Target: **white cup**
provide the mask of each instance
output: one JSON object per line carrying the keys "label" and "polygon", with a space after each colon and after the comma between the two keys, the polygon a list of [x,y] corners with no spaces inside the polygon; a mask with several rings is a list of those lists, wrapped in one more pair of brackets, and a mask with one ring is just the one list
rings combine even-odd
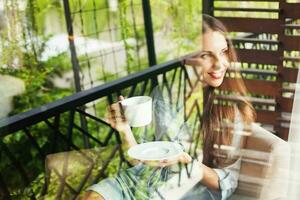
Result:
{"label": "white cup", "polygon": [[130,126],[135,127],[140,127],[145,126],[151,123],[152,119],[152,98],[148,96],[134,96],[136,97],[131,97],[123,100],[120,102],[123,108],[125,117],[129,123]]}

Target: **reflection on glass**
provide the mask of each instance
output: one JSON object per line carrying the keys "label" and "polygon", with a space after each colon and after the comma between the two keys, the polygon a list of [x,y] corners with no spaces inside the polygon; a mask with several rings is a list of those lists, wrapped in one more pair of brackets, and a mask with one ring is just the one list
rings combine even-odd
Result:
{"label": "reflection on glass", "polygon": [[[142,164],[139,162],[133,162],[134,167],[109,180],[105,179],[99,183],[92,186],[88,189],[94,192],[87,193],[86,198],[90,195],[97,193],[99,199],[103,198],[106,199],[114,197],[113,199],[151,199],[156,198],[167,199],[169,198],[160,192],[159,182],[168,182],[168,175],[166,180],[154,181],[152,184],[153,174],[160,174],[166,169],[171,169],[177,163],[183,163],[187,164],[194,163],[194,167],[200,171],[196,184],[190,184],[189,187],[182,196],[178,195],[176,199],[220,199],[225,199],[231,196],[237,187],[238,177],[241,165],[241,157],[240,150],[246,142],[242,131],[249,128],[255,117],[254,109],[244,96],[247,92],[242,79],[238,77],[239,72],[231,65],[236,59],[236,54],[229,39],[226,36],[226,29],[221,22],[212,17],[205,15],[203,18],[202,50],[198,55],[184,60],[185,64],[194,66],[204,85],[203,89],[208,97],[204,105],[203,118],[201,125],[201,132],[203,140],[203,163],[193,155],[189,155],[185,153],[175,158],[149,162],[145,160]],[[163,92],[159,90],[154,92],[155,96],[154,100],[155,126],[155,139],[161,140],[165,137],[172,141],[176,140],[178,142],[184,134],[181,135],[182,130],[188,130],[182,121],[176,119],[182,108],[180,106],[175,109],[173,109],[169,102],[164,99]],[[215,88],[221,87],[224,81],[225,75],[228,71],[230,67],[237,77],[226,82],[231,86],[235,87],[236,95],[239,95],[239,102],[234,105],[223,107],[214,104],[216,99]],[[130,183],[135,182],[139,185],[139,178],[144,176],[143,171],[150,166],[152,172],[146,176],[147,187],[143,187],[144,191],[142,196],[137,197]],[[124,140],[128,147],[136,145],[137,143],[129,127],[124,127],[118,131],[123,135]],[[113,115],[118,112],[119,107],[113,105]],[[235,149],[226,153],[226,148]],[[112,120],[115,127],[117,127],[116,120]],[[104,188],[111,188],[110,192]],[[115,116],[110,119],[119,118]],[[191,156],[195,157],[194,161]]]}
{"label": "reflection on glass", "polygon": [[[248,91],[241,75],[235,63],[238,57],[227,34],[226,27],[219,21],[212,17],[203,15],[202,48],[200,52],[183,60],[187,68],[192,67],[201,83],[198,89],[203,91],[204,101],[198,136],[193,135],[189,125],[185,120],[184,115],[185,101],[172,103],[172,97],[166,87],[157,87],[153,89],[151,96],[153,100],[153,119],[151,124],[139,129],[134,133],[135,129],[131,129],[122,111],[122,107],[118,102],[111,105],[108,115],[108,123],[120,133],[123,151],[139,146],[139,143],[148,144],[153,141],[162,141],[166,140],[180,145],[183,151],[171,157],[165,157],[161,156],[162,152],[167,153],[171,150],[163,146],[151,146],[148,153],[153,155],[142,156],[139,160],[127,157],[130,166],[125,168],[102,180],[95,180],[83,195],[84,200],[97,199],[113,200],[120,199],[198,199],[226,199],[230,198],[241,199],[246,196],[256,199],[286,199],[291,193],[290,164],[290,144],[284,141],[256,123],[256,113],[248,97]],[[229,88],[236,101],[229,102],[222,98],[222,88]],[[190,151],[189,145],[194,144],[194,151]],[[154,153],[158,154],[164,159],[157,159]],[[181,96],[183,101],[185,94],[179,90]],[[182,172],[190,170],[191,174]]]}

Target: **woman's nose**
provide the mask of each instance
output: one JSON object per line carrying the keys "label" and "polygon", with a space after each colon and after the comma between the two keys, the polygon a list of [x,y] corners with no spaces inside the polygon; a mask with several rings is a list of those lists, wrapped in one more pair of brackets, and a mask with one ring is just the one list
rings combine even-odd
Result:
{"label": "woman's nose", "polygon": [[221,58],[219,56],[215,56],[214,63],[214,68],[217,69],[221,69],[223,64]]}

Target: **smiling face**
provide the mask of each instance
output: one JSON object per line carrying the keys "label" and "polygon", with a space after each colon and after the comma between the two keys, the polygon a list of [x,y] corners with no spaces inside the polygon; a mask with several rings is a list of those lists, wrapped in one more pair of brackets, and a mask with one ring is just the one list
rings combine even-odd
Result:
{"label": "smiling face", "polygon": [[222,84],[225,74],[225,73],[228,68],[230,64],[228,51],[228,45],[224,35],[217,31],[208,30],[208,31],[204,33],[203,38],[203,50],[198,57],[198,61],[200,70],[203,77],[204,82],[213,87],[218,87]]}

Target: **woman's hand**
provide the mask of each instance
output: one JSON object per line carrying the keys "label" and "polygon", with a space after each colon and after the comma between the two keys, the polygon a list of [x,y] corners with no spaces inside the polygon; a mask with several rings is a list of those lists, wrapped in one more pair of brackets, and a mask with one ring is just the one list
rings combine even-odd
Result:
{"label": "woman's hand", "polygon": [[125,149],[127,149],[137,144],[137,143],[132,132],[130,127],[124,115],[121,103],[120,102],[120,101],[124,100],[124,97],[122,96],[119,97],[119,102],[117,102],[113,104],[109,105],[111,106],[109,107],[106,115],[107,121],[111,126],[113,128],[117,130],[120,134],[122,142],[122,144],[124,144]]}
{"label": "woman's hand", "polygon": [[184,152],[178,156],[174,158],[161,160],[162,161],[142,161],[144,164],[155,167],[168,167],[174,165],[178,163],[187,164],[191,162],[192,160],[191,156],[185,152]]}
{"label": "woman's hand", "polygon": [[130,129],[130,127],[124,115],[121,103],[119,102],[125,99],[124,98],[123,96],[120,96],[118,102],[111,104],[107,111],[106,117],[109,124],[115,129],[120,132],[128,132]]}
{"label": "woman's hand", "polygon": [[[113,104],[111,104],[106,115],[107,116],[107,120],[110,125],[120,133],[122,141],[123,141],[125,145],[129,148],[137,144],[130,127],[124,115],[122,107],[120,101],[124,100],[124,96],[120,96],[119,98],[119,102],[117,102]],[[143,163],[150,166],[157,167],[164,167],[171,166],[175,164],[180,163],[186,164],[192,161],[192,158],[187,153],[183,152],[183,153],[176,157],[171,159],[167,159],[159,161],[141,161],[135,160],[135,164],[142,162]]]}
{"label": "woman's hand", "polygon": [[192,66],[195,72],[199,78],[200,81],[203,81],[203,70],[202,66],[203,64],[201,60],[202,59],[198,57],[200,56],[192,56],[194,57],[190,57],[186,58],[182,61],[184,65]]}
{"label": "woman's hand", "polygon": [[197,66],[201,65],[201,56],[203,52],[204,51],[200,50],[198,51],[197,51],[193,53],[186,55],[182,57],[181,58],[181,63],[184,65]]}
{"label": "woman's hand", "polygon": [[201,60],[199,58],[195,57],[189,57],[191,58],[186,58],[183,60],[183,64],[193,66],[197,66],[201,65]]}

